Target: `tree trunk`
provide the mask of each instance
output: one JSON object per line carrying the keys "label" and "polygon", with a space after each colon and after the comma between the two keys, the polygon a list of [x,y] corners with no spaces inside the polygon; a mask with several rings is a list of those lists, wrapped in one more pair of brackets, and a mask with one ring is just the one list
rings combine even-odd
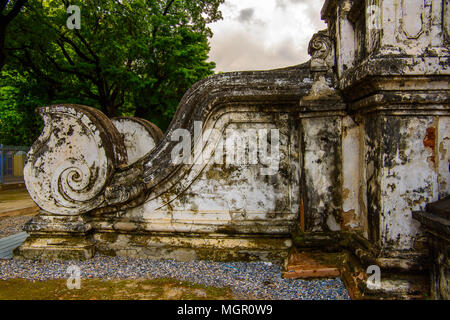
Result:
{"label": "tree trunk", "polygon": [[116,117],[118,116],[117,111],[119,106],[114,103],[115,102],[110,100],[112,99],[109,97],[101,97],[99,101],[100,106],[101,110],[107,117],[111,118]]}
{"label": "tree trunk", "polygon": [[111,101],[108,109],[109,110],[108,112],[108,116],[109,118],[113,118],[118,116],[117,108],[118,110],[118,108],[113,101]]}

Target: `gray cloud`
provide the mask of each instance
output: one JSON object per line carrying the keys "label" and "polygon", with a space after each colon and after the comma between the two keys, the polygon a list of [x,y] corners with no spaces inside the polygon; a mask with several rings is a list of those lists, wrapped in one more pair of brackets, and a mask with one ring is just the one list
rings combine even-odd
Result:
{"label": "gray cloud", "polygon": [[[295,16],[299,16],[302,21],[287,19],[288,27],[298,31],[297,35],[293,32],[283,32],[278,35],[275,31],[275,26],[271,16],[267,17],[268,12],[263,10],[259,12],[254,4],[241,5],[239,8],[240,0],[227,0],[224,4],[230,4],[226,7],[228,11],[227,18],[221,24],[221,28],[214,30],[214,35],[211,42],[210,60],[216,62],[216,72],[224,72],[246,70],[259,70],[279,68],[302,63],[310,59],[306,49],[313,33],[325,28],[320,18],[320,11],[325,0],[276,0],[276,10],[283,10],[276,13],[277,19],[275,24],[280,25],[280,17],[291,16],[295,11]],[[307,30],[302,30],[301,25],[308,26]],[[298,41],[298,37],[305,40]],[[270,32],[264,33],[266,29]],[[267,37],[272,40],[267,41]]]}
{"label": "gray cloud", "polygon": [[253,9],[255,8],[245,8],[247,9],[240,10],[240,12],[238,18],[237,18],[241,23],[248,22],[253,18],[255,10]]}
{"label": "gray cloud", "polygon": [[308,59],[307,48],[307,43],[303,44],[300,48],[294,47],[292,39],[287,38],[278,45],[273,47],[267,48],[263,45],[262,41],[254,38],[250,38],[243,32],[236,32],[221,35],[216,38],[212,48],[211,55],[217,64],[216,71],[224,71],[222,72],[245,70],[258,70],[278,68],[302,63]]}

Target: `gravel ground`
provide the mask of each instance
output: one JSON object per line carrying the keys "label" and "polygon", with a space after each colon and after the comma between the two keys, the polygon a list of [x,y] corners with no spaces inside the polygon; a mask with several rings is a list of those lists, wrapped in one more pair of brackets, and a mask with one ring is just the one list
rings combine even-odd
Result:
{"label": "gravel ground", "polygon": [[30,280],[37,280],[60,279],[68,278],[67,268],[72,265],[80,266],[82,278],[97,278],[106,280],[119,279],[138,279],[173,278],[182,281],[187,281],[203,285],[217,287],[231,287],[235,296],[240,299],[292,300],[296,299],[321,300],[346,300],[350,298],[340,278],[333,279],[315,280],[310,281],[285,279],[281,278],[281,266],[262,262],[253,262],[249,263],[239,262],[222,263],[207,261],[199,261],[179,262],[172,260],[159,261],[144,259],[135,259],[120,257],[109,257],[98,255],[92,259],[84,262],[57,261],[53,262],[19,261],[9,260],[0,260],[0,279],[22,278]]}
{"label": "gravel ground", "polygon": [[[82,279],[96,278],[108,280],[117,279],[139,279],[172,278],[183,281],[187,281],[203,285],[217,287],[231,287],[235,296],[241,299],[249,299],[290,300],[297,299],[320,300],[345,300],[350,299],[348,293],[340,279],[302,280],[282,279],[281,274],[282,269],[280,265],[261,262],[253,262],[249,263],[239,262],[222,263],[207,261],[199,261],[179,262],[172,260],[159,261],[144,259],[135,259],[120,257],[110,257],[98,255],[92,259],[82,262],[59,261],[49,262],[0,260],[0,280],[16,278],[32,280],[64,279],[69,277],[67,270],[69,266],[75,265],[80,267]],[[0,218],[0,238],[12,235],[22,231],[21,227],[32,217],[28,216]]]}
{"label": "gravel ground", "polygon": [[15,217],[0,217],[0,238],[8,237],[9,236],[22,232],[22,226],[32,218],[32,216],[17,216]]}

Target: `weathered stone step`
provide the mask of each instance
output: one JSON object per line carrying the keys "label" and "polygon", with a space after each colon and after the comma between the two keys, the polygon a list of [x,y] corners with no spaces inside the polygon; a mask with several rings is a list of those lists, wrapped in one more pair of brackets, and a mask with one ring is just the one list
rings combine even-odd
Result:
{"label": "weathered stone step", "polygon": [[296,279],[319,278],[334,278],[340,276],[340,272],[339,267],[335,264],[324,260],[323,255],[319,253],[305,252],[293,252],[289,257],[283,275],[284,278],[292,279]]}

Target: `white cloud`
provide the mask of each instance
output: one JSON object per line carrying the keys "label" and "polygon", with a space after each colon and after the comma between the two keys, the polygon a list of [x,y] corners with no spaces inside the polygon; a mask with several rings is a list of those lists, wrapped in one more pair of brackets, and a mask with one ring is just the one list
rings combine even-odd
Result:
{"label": "white cloud", "polygon": [[209,26],[215,34],[211,40],[211,50],[210,54],[211,60],[216,62],[217,66],[216,71],[257,70],[275,68],[298,64],[308,60],[307,47],[310,39],[314,33],[322,29],[326,28],[326,24],[320,20],[320,11],[324,0],[227,0],[221,8],[224,19]]}

